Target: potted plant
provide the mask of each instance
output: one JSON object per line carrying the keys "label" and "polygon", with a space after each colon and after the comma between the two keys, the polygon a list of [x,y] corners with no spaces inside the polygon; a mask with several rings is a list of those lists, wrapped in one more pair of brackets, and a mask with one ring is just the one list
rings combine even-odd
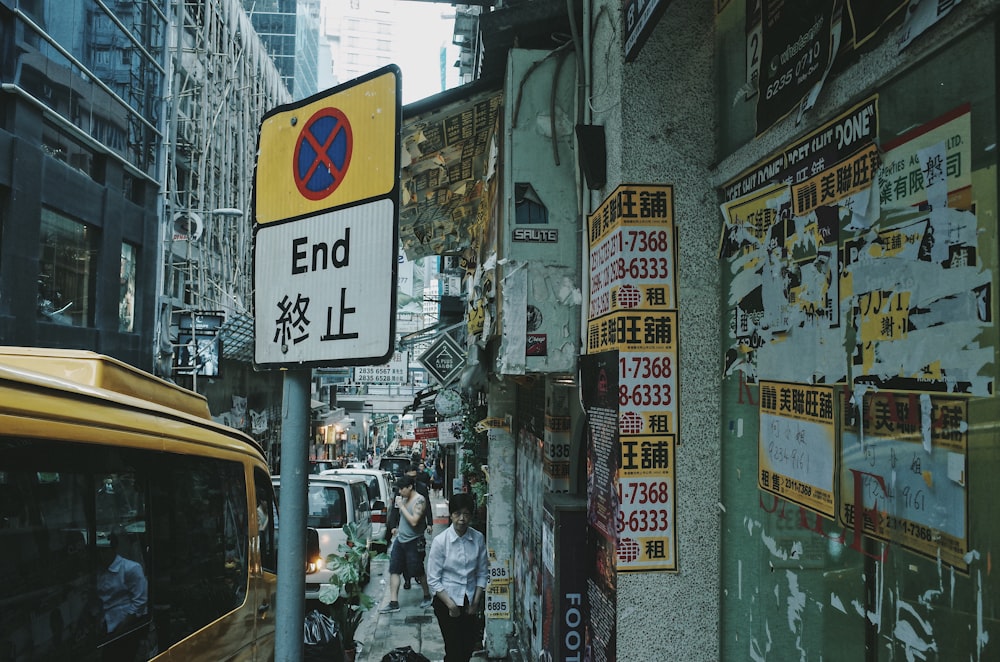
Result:
{"label": "potted plant", "polygon": [[332,573],[328,584],[320,588],[319,600],[331,606],[330,615],[337,624],[342,640],[345,653],[345,662],[354,662],[358,645],[355,639],[355,635],[365,613],[375,605],[374,599],[363,591],[368,578],[366,574],[370,572],[370,560],[379,560],[386,557],[383,553],[371,559],[365,538],[358,535],[356,523],[349,523],[344,526],[344,531],[347,541],[338,545],[338,553],[327,556],[327,567]]}

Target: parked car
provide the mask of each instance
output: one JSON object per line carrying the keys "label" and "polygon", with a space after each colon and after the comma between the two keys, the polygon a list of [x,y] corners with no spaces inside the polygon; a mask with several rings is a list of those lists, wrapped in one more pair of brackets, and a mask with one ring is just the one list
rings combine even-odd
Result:
{"label": "parked car", "polygon": [[367,486],[369,501],[371,505],[371,532],[370,545],[372,549],[383,550],[386,546],[385,532],[388,513],[392,503],[395,492],[395,478],[392,473],[380,469],[358,468],[345,468],[325,471],[321,475],[325,476],[356,477],[365,480]]}
{"label": "parked car", "polygon": [[381,458],[379,464],[379,469],[390,472],[397,478],[401,477],[408,469],[412,461],[410,455],[386,455]]}
{"label": "parked car", "polygon": [[339,468],[342,466],[339,460],[311,460],[309,463],[309,474],[317,475],[324,471]]}
{"label": "parked car", "polygon": [[[318,551],[313,558],[307,558],[305,599],[310,600],[318,599],[320,585],[328,583],[331,573],[326,567],[327,556],[338,553],[338,546],[348,541],[343,529],[347,523],[356,523],[358,530],[358,535],[367,539],[371,538],[371,509],[366,481],[360,478],[320,475],[310,475],[308,479],[307,512],[307,528],[315,530],[318,538]],[[370,554],[364,554],[364,566],[359,568],[364,586],[370,578]],[[281,509],[280,476],[274,476],[272,480],[279,507],[279,526],[283,519]]]}

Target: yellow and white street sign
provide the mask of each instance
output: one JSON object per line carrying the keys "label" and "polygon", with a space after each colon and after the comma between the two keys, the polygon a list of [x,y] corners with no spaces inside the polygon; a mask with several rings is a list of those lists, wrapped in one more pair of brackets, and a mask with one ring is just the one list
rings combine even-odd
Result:
{"label": "yellow and white street sign", "polygon": [[266,114],[260,128],[258,158],[255,185],[255,220],[259,225],[301,217],[364,200],[389,194],[395,189],[399,176],[399,69],[391,65],[370,75],[297,103],[280,107]]}
{"label": "yellow and white street sign", "polygon": [[301,102],[279,107],[266,114],[261,126],[254,192],[254,278],[255,364],[261,368],[354,366],[384,364],[394,353],[398,242],[400,135],[400,72],[394,64]]}

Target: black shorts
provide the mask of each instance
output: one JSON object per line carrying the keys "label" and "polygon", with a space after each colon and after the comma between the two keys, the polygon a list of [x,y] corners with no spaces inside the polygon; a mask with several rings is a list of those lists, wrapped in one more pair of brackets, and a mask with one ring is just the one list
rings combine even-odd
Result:
{"label": "black shorts", "polygon": [[411,578],[418,578],[424,576],[424,562],[426,542],[422,537],[406,542],[401,542],[397,539],[393,545],[389,565],[390,574],[405,575]]}

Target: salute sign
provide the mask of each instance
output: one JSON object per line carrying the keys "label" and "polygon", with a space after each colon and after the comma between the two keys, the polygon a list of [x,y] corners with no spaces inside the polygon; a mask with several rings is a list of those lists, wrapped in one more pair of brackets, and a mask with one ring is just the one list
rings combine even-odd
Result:
{"label": "salute sign", "polygon": [[262,119],[254,187],[255,364],[263,368],[385,364],[394,350],[398,232],[400,141],[400,80],[398,67],[390,66],[305,100],[273,109]]}

